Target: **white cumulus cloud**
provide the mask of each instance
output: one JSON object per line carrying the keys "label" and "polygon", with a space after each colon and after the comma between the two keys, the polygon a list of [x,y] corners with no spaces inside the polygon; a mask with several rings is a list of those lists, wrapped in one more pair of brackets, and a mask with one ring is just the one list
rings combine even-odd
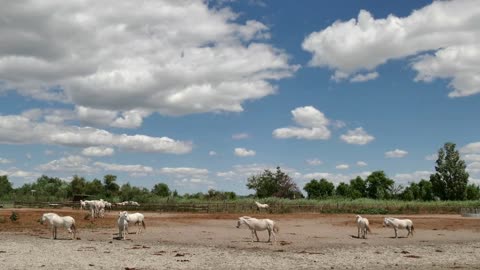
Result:
{"label": "white cumulus cloud", "polygon": [[53,160],[45,164],[38,165],[36,169],[40,171],[66,172],[75,173],[91,173],[96,171],[96,169],[90,165],[90,159],[80,156],[71,155],[71,156],[64,157],[57,160]]}
{"label": "white cumulus cloud", "polygon": [[82,154],[86,156],[93,156],[98,157],[107,156],[111,156],[114,154],[114,150],[113,148],[105,147],[87,147],[89,148],[85,148],[82,150]]}
{"label": "white cumulus cloud", "polygon": [[[480,93],[480,23],[477,19],[480,15],[480,6],[477,0],[458,0],[456,1],[436,1],[420,9],[414,11],[407,17],[398,17],[392,14],[384,18],[374,18],[372,14],[364,9],[360,11],[357,18],[353,18],[347,21],[338,21],[324,29],[310,34],[303,42],[303,49],[313,54],[309,65],[317,67],[327,67],[336,71],[332,79],[339,80],[350,78],[357,81],[375,77],[374,69],[390,60],[411,57],[411,66],[417,73],[415,80],[428,82],[438,78],[451,80],[450,85],[454,90],[448,96],[453,97],[465,96]],[[372,75],[357,75],[367,72]]]}
{"label": "white cumulus cloud", "polygon": [[254,156],[256,155],[256,151],[252,150],[249,150],[245,148],[236,148],[234,149],[234,153],[236,156],[243,157]]}
{"label": "white cumulus cloud", "polygon": [[110,163],[99,162],[95,162],[94,165],[104,170],[105,171],[113,171],[126,172],[132,174],[140,174],[145,175],[153,172],[154,171],[152,167],[140,165],[139,164],[131,165],[116,164]]}
{"label": "white cumulus cloud", "polygon": [[123,150],[141,152],[151,152],[181,154],[187,153],[192,150],[192,142],[187,142],[177,141],[167,137],[154,137],[138,134],[134,135],[118,134],[111,133],[105,130],[88,127],[69,126],[52,124],[44,122],[34,122],[24,116],[16,115],[8,115],[6,116],[0,116],[0,143],[19,144],[32,144],[36,143],[45,144],[51,144],[78,147],[117,147]]}
{"label": "white cumulus cloud", "polygon": [[363,161],[358,161],[356,164],[357,166],[362,167],[369,165],[365,162]]}
{"label": "white cumulus cloud", "polygon": [[325,140],[330,138],[331,134],[330,130],[327,128],[330,122],[323,113],[312,106],[307,106],[303,107],[299,107],[291,111],[293,118],[294,122],[301,127],[287,127],[275,129],[272,134],[275,138],[282,139],[292,138],[314,140]]}
{"label": "white cumulus cloud", "polygon": [[69,103],[88,110],[79,113],[85,121],[111,125],[117,127],[135,127],[140,125],[144,116],[140,111],[156,112],[171,115],[224,111],[238,112],[243,110],[242,104],[246,101],[262,98],[276,92],[275,81],[292,75],[299,67],[288,63],[288,55],[268,43],[269,31],[267,26],[258,21],[238,22],[239,15],[228,8],[209,8],[207,1],[199,0],[174,1],[164,0],[146,0],[141,2],[125,0],[46,1],[27,0],[2,2],[0,32],[2,39],[0,47],[0,92],[13,89],[22,95],[38,99]]}
{"label": "white cumulus cloud", "polygon": [[347,133],[340,136],[340,139],[345,142],[349,144],[352,144],[363,145],[367,144],[375,139],[375,137],[369,134],[361,127],[360,127],[353,130],[348,130]]}
{"label": "white cumulus cloud", "polygon": [[314,166],[323,164],[324,163],[320,160],[316,158],[312,159],[310,159],[306,160],[307,164]]}
{"label": "white cumulus cloud", "polygon": [[340,164],[336,166],[336,169],[339,169],[344,170],[349,168],[349,165],[347,164]]}
{"label": "white cumulus cloud", "polygon": [[408,153],[407,151],[398,149],[396,149],[394,150],[385,152],[385,157],[390,158],[401,158],[405,157]]}

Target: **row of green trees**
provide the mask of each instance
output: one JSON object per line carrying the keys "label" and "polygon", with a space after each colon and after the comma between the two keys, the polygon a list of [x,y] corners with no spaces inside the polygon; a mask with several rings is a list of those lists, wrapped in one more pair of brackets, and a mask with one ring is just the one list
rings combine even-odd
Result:
{"label": "row of green trees", "polygon": [[[466,164],[461,158],[453,143],[446,143],[443,148],[439,149],[435,169],[436,173],[432,174],[429,180],[422,179],[417,183],[411,183],[407,186],[398,185],[382,171],[373,171],[365,180],[358,176],[347,183],[341,182],[336,186],[331,182],[324,178],[319,180],[313,179],[305,185],[304,189],[307,193],[308,199],[318,199],[336,196],[355,199],[360,198],[387,199],[420,200],[427,201],[436,199],[439,200],[473,200],[480,199],[480,186],[468,182],[469,175],[466,171]],[[261,197],[271,197],[294,198],[297,196],[302,196],[298,187],[288,175],[282,172],[278,166],[276,173],[266,170],[261,174],[248,178],[247,187],[256,191],[256,196]]]}
{"label": "row of green trees", "polygon": [[[468,182],[468,176],[465,163],[460,156],[453,143],[447,143],[439,150],[435,168],[436,172],[431,175],[429,180],[422,179],[417,183],[411,183],[405,187],[398,185],[382,171],[374,171],[365,179],[358,176],[347,183],[342,182],[336,186],[327,179],[313,179],[303,187],[309,199],[320,199],[335,196],[354,199],[360,198],[418,200],[473,200],[480,199],[480,186]],[[88,195],[92,198],[103,198],[115,202],[120,201],[133,200],[141,202],[152,202],[164,197],[182,197],[188,199],[227,200],[236,199],[237,195],[233,192],[216,191],[212,189],[205,193],[201,192],[179,196],[176,190],[172,192],[166,183],[156,183],[151,190],[134,186],[129,183],[121,185],[117,184],[115,175],[105,175],[103,181],[96,179],[89,181],[82,177],[76,176],[69,182],[54,177],[42,176],[33,183],[28,183],[18,188],[13,188],[7,176],[0,176],[0,200],[11,199],[33,199],[54,201],[55,200],[69,200],[75,195]],[[294,199],[304,197],[297,185],[289,175],[277,167],[275,172],[268,170],[247,179],[247,187],[255,191],[254,196],[260,198],[273,197]]]}
{"label": "row of green trees", "polygon": [[134,186],[129,183],[124,184],[120,186],[116,183],[117,177],[114,175],[105,175],[102,181],[98,179],[94,179],[88,182],[85,178],[78,176],[73,176],[72,181],[68,182],[55,177],[51,177],[44,175],[40,177],[33,183],[27,183],[18,188],[13,188],[7,176],[0,176],[0,199],[33,199],[53,201],[56,200],[68,200],[72,198],[76,195],[88,195],[89,198],[102,198],[114,201],[123,201],[130,200],[147,201],[152,198],[157,197],[177,196],[177,192],[169,189],[168,185],[161,183],[156,184],[151,190]]}
{"label": "row of green trees", "polygon": [[189,199],[210,200],[229,200],[236,199],[237,195],[233,192],[225,192],[212,189],[205,193],[200,192],[192,194],[187,193],[180,196],[176,190],[171,191],[168,185],[164,183],[156,183],[151,190],[134,186],[129,183],[118,185],[116,181],[117,177],[114,175],[105,175],[103,181],[96,179],[89,181],[82,177],[74,175],[72,181],[68,182],[55,177],[51,177],[44,175],[40,177],[33,183],[28,183],[18,188],[14,188],[6,175],[0,177],[0,200],[30,200],[47,201],[70,200],[75,196],[80,195],[81,198],[94,199],[98,199],[102,198],[114,202],[127,201],[131,200],[141,202],[154,202],[167,197],[172,197]]}

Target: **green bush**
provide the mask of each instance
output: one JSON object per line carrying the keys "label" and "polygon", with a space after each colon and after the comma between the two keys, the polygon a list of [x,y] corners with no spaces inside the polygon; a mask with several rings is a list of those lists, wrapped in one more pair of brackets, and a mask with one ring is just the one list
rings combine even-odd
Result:
{"label": "green bush", "polygon": [[18,212],[12,211],[12,213],[9,218],[12,222],[16,222],[19,218],[18,214],[16,213]]}

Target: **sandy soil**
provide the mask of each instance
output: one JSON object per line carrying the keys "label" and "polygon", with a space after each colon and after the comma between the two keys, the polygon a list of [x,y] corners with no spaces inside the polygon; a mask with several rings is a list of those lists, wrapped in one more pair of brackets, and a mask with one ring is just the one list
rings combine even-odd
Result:
{"label": "sandy soil", "polygon": [[48,228],[38,223],[41,214],[52,210],[26,209],[15,209],[19,215],[19,220],[13,224],[8,218],[12,210],[2,209],[0,215],[0,269],[384,269],[388,267],[395,269],[480,269],[480,219],[462,217],[455,215],[419,215],[398,217],[412,219],[415,226],[415,237],[405,238],[406,231],[399,231],[400,238],[394,239],[393,229],[382,227],[383,216],[365,216],[370,220],[372,232],[366,240],[356,238],[357,232],[353,215],[292,214],[278,215],[254,213],[248,215],[259,218],[269,218],[278,222],[280,230],[276,244],[267,243],[268,232],[258,232],[261,242],[252,242],[248,228],[235,228],[238,214],[186,214],[145,212],[147,231],[135,235],[132,226],[127,241],[117,240],[118,231],[115,226],[118,212],[107,213],[105,218],[92,221],[84,219],[86,212],[79,210],[54,210],[61,215],[72,215],[77,221],[78,235],[76,240],[70,240],[66,230],[59,229],[59,240],[52,240]]}

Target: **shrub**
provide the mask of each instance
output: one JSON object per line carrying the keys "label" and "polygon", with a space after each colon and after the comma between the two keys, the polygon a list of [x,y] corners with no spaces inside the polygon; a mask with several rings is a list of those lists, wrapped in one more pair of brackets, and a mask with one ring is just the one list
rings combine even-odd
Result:
{"label": "shrub", "polygon": [[12,211],[12,213],[9,218],[12,222],[16,222],[19,218],[18,214],[16,213],[18,212]]}

